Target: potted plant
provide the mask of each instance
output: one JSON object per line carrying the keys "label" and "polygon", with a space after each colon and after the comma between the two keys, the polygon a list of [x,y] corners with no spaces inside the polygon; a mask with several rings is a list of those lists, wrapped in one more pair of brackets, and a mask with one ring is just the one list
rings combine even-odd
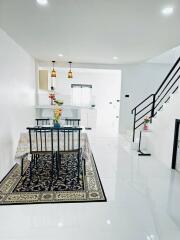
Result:
{"label": "potted plant", "polygon": [[145,116],[144,121],[144,130],[148,130],[148,127],[150,120],[148,116]]}

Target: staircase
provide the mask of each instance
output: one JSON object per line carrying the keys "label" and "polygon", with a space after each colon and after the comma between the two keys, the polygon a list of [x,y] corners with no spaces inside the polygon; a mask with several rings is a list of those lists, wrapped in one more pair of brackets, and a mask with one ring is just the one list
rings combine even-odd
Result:
{"label": "staircase", "polygon": [[[180,70],[180,57],[179,57],[167,75],[162,83],[159,87],[156,92],[151,94],[136,106],[132,109],[132,114],[134,114],[133,129],[133,142],[135,141],[136,133],[139,128],[143,125],[144,121],[144,117],[147,116],[150,118],[151,124],[154,120],[154,119],[160,111],[162,111],[164,107],[168,102],[173,95],[178,89],[179,88]],[[180,104],[179,107],[180,109]]]}

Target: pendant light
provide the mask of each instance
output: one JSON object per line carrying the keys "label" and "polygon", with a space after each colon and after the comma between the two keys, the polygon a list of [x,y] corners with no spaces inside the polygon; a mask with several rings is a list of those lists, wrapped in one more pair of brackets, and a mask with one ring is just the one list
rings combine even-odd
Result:
{"label": "pendant light", "polygon": [[56,78],[56,72],[54,68],[55,62],[56,61],[52,61],[53,67],[53,68],[51,72],[51,76],[52,78]]}
{"label": "pendant light", "polygon": [[70,62],[72,61],[68,62],[70,67],[70,69],[68,73],[68,79],[72,79],[73,78],[73,74],[71,70],[71,66],[72,62]]}

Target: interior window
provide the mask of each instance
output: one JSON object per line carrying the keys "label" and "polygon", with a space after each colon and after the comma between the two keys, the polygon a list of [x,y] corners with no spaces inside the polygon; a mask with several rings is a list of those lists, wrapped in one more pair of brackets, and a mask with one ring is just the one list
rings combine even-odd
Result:
{"label": "interior window", "polygon": [[72,104],[75,106],[89,106],[87,107],[91,106],[92,100],[92,85],[78,84],[73,84],[71,85],[72,89]]}

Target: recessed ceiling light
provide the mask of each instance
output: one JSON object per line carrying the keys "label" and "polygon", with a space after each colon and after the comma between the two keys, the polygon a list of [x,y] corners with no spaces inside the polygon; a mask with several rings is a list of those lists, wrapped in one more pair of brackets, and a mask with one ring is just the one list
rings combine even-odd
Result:
{"label": "recessed ceiling light", "polygon": [[63,54],[58,54],[59,57],[63,57]]}
{"label": "recessed ceiling light", "polygon": [[154,236],[155,237],[152,233],[151,235],[146,237],[147,240],[154,240]]}
{"label": "recessed ceiling light", "polygon": [[174,8],[172,7],[166,7],[162,9],[162,14],[167,16],[173,14],[174,10]]}
{"label": "recessed ceiling light", "polygon": [[111,224],[111,220],[108,219],[106,222],[109,226]]}
{"label": "recessed ceiling light", "polygon": [[36,1],[38,4],[43,6],[48,5],[48,0],[36,0]]}
{"label": "recessed ceiling light", "polygon": [[63,227],[64,224],[61,222],[59,222],[58,225],[58,227]]}
{"label": "recessed ceiling light", "polygon": [[113,57],[114,60],[118,60],[118,57],[116,56]]}

